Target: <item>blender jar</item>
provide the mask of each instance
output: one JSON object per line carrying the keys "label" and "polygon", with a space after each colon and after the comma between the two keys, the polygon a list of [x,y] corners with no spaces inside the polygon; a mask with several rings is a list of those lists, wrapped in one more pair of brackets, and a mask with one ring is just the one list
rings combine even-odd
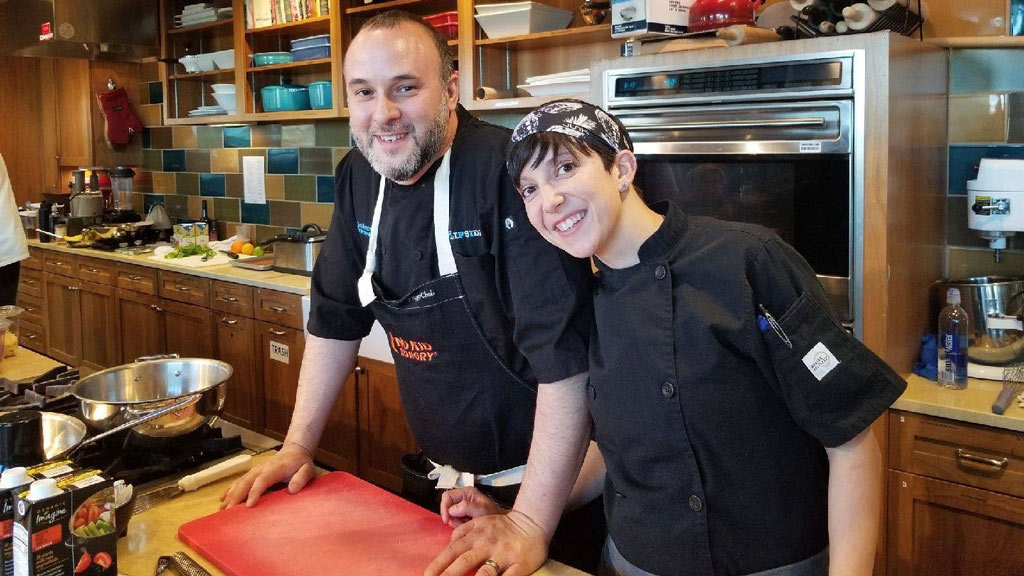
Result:
{"label": "blender jar", "polygon": [[7,322],[8,326],[2,337],[3,343],[2,349],[4,353],[0,356],[8,357],[16,355],[19,345],[20,323],[20,317],[24,310],[23,308],[13,305],[0,306],[0,323]]}
{"label": "blender jar", "polygon": [[118,211],[129,211],[133,210],[132,199],[135,173],[131,168],[118,166],[109,172],[114,206]]}

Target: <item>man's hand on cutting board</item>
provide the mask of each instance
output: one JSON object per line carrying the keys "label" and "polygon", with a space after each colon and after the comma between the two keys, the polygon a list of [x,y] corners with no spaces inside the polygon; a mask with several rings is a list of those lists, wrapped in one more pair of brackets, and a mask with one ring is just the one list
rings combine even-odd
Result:
{"label": "man's hand on cutting board", "polygon": [[498,576],[492,566],[484,564],[488,559],[499,567],[498,573],[502,576],[527,576],[532,574],[544,564],[548,552],[546,539],[540,526],[520,512],[513,510],[506,514],[496,514],[479,517],[456,528],[449,544],[430,564],[425,571],[424,576],[461,576],[468,573],[477,576]]}
{"label": "man's hand on cutting board", "polygon": [[314,463],[310,452],[298,444],[285,444],[275,455],[255,466],[247,473],[234,481],[231,485],[221,496],[221,509],[237,504],[245,500],[247,508],[254,506],[265,491],[276,483],[288,481],[288,492],[293,493],[298,492],[315,477]]}
{"label": "man's hand on cutting board", "polygon": [[443,522],[455,528],[475,518],[493,514],[503,514],[508,512],[475,487],[466,487],[446,491],[442,495],[440,506],[440,512]]}

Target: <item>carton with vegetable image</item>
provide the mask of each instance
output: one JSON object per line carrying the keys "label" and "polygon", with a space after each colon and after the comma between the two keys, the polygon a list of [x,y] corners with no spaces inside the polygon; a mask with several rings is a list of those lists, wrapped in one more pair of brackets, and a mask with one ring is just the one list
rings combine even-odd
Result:
{"label": "carton with vegetable image", "polygon": [[55,489],[50,494],[33,496],[32,489],[15,494],[15,513],[13,535],[15,576],[28,576],[117,575],[116,556],[117,537],[113,480],[97,470],[77,470],[55,479]]}

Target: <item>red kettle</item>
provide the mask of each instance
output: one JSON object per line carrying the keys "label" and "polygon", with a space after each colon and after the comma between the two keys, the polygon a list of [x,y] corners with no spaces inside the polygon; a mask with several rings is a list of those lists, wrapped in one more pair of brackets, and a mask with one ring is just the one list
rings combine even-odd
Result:
{"label": "red kettle", "polygon": [[697,0],[690,6],[688,32],[698,32],[707,31],[734,25],[754,25],[754,11],[763,4],[766,0]]}

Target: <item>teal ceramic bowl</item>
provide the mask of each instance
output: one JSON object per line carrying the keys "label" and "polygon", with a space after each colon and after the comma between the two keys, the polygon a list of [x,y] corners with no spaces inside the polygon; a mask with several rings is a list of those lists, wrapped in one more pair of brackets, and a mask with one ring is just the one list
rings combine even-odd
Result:
{"label": "teal ceramic bowl", "polygon": [[265,87],[261,90],[261,94],[264,112],[294,111],[310,109],[310,92],[306,86],[296,85],[275,85]]}
{"label": "teal ceramic bowl", "polygon": [[308,87],[310,104],[312,109],[328,109],[332,108],[332,84],[328,81],[317,81],[309,84]]}
{"label": "teal ceramic bowl", "polygon": [[289,63],[293,62],[293,55],[289,52],[268,52],[264,53],[252,54],[253,64],[255,67]]}

